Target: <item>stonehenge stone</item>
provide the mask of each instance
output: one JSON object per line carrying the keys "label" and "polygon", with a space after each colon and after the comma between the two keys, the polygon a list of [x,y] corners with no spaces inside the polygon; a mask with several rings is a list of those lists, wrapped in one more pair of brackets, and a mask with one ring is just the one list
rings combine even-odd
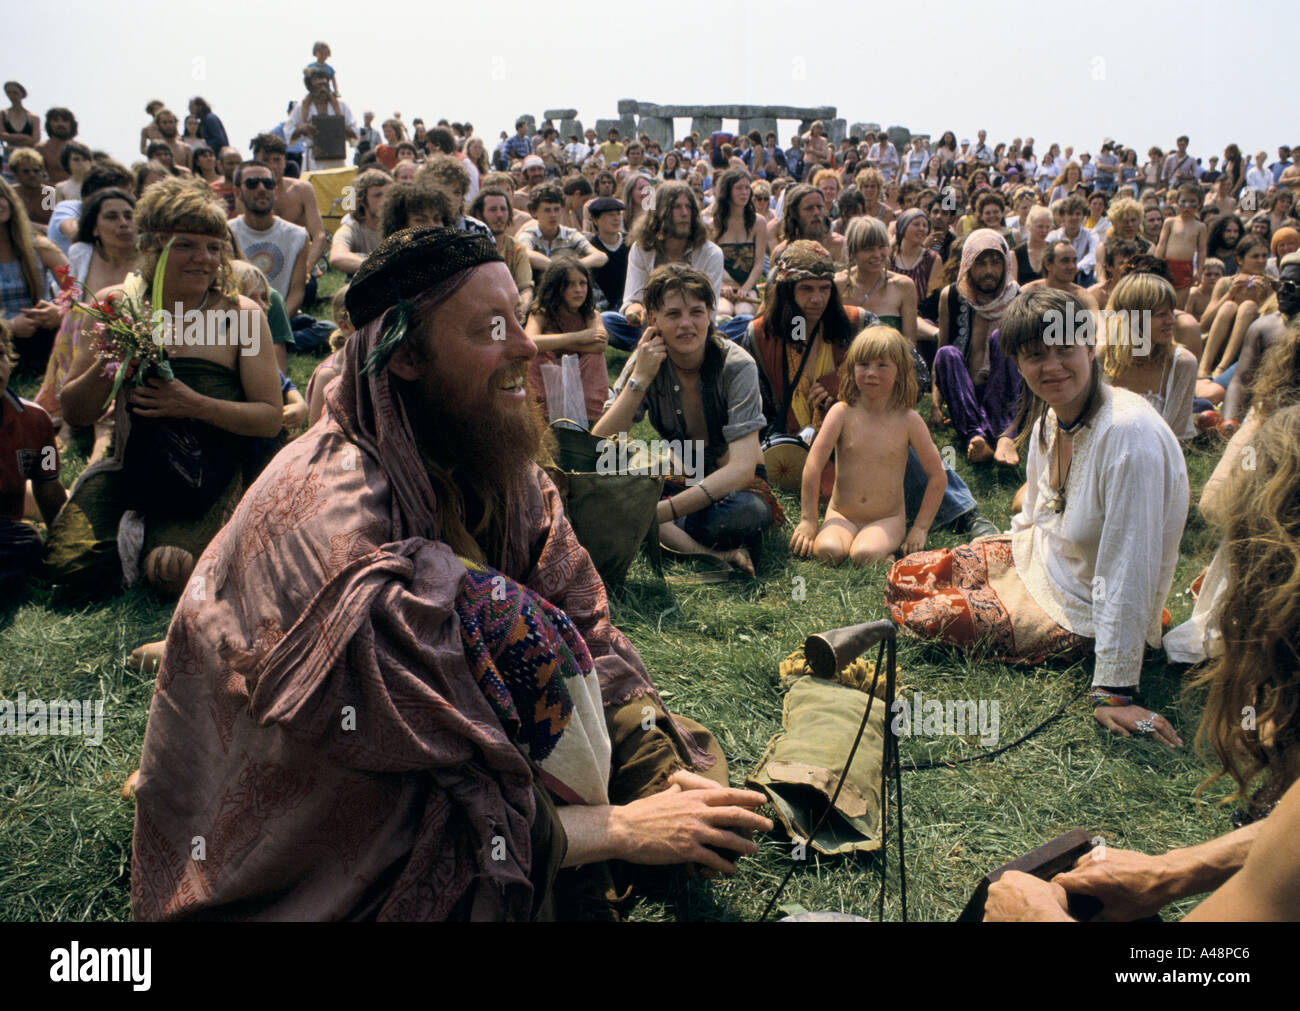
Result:
{"label": "stonehenge stone", "polygon": [[544,111],[543,116],[547,119],[558,120],[575,119],[578,114],[577,109],[554,109]]}
{"label": "stonehenge stone", "polygon": [[640,104],[637,100],[629,99],[623,99],[617,101],[617,110],[620,116],[629,115],[636,115]]}
{"label": "stonehenge stone", "polygon": [[702,116],[694,116],[691,122],[691,131],[699,133],[702,141],[707,141],[711,134],[720,130],[722,126],[722,117]]}
{"label": "stonehenge stone", "polygon": [[525,121],[526,125],[526,132],[527,136],[531,137],[537,132],[536,127],[536,120],[533,115],[526,113],[516,117],[516,122],[521,119]]}
{"label": "stonehenge stone", "polygon": [[753,130],[758,130],[765,138],[767,133],[777,131],[777,117],[762,116],[744,119],[740,120],[739,132],[746,134]]}
{"label": "stonehenge stone", "polygon": [[[645,133],[665,150],[672,148],[674,137],[674,130],[673,119],[648,115],[643,112],[639,117],[637,128],[639,133]],[[646,108],[643,103],[642,109]]]}
{"label": "stonehenge stone", "polygon": [[911,132],[905,127],[891,125],[888,129],[887,134],[890,142],[894,144],[901,154],[910,146]]}
{"label": "stonehenge stone", "polygon": [[581,140],[583,139],[584,129],[582,122],[575,118],[562,118],[557,128],[562,140],[566,143],[571,135],[575,135]]}

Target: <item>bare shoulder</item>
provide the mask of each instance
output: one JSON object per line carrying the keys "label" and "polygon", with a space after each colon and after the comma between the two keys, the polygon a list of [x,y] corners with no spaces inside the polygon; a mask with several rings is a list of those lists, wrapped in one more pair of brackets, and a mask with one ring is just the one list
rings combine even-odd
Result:
{"label": "bare shoulder", "polygon": [[1030,282],[1020,287],[1022,291],[1033,291],[1038,290],[1046,286],[1046,280],[1041,278]]}

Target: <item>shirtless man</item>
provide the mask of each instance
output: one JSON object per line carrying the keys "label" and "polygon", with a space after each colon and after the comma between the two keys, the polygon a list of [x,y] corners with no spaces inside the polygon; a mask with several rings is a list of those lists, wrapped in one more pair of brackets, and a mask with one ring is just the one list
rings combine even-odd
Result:
{"label": "shirtless man", "polygon": [[[907,345],[889,330],[867,330],[856,337],[845,359],[855,385],[828,412],[807,459],[802,476],[801,520],[790,540],[792,553],[804,557],[811,551],[820,560],[834,565],[848,558],[859,567],[882,561],[901,548],[904,554],[922,550],[947,484],[945,467],[923,419],[910,405],[916,388],[907,374],[912,368]],[[903,482],[910,447],[917,453],[928,479],[925,495],[911,531],[907,532]],[[820,479],[834,449],[837,462],[835,483],[822,528],[816,530]]]}
{"label": "shirtless man", "polygon": [[526,211],[531,198],[531,190],[545,182],[547,174],[545,164],[542,158],[534,154],[526,157],[523,161],[524,186],[513,192],[512,199],[513,206],[518,209]]}
{"label": "shirtless man", "polygon": [[1207,253],[1208,227],[1197,217],[1202,201],[1200,187],[1193,182],[1178,187],[1178,215],[1164,220],[1154,255],[1165,260],[1169,267],[1176,294],[1176,308],[1182,310],[1186,305],[1189,293],[1194,283],[1196,266],[1205,264]]}
{"label": "shirtless man", "polygon": [[35,146],[35,150],[44,157],[48,182],[52,184],[57,184],[67,179],[69,174],[62,167],[60,156],[63,146],[76,136],[78,127],[75,117],[71,111],[65,108],[57,107],[47,111],[45,126],[48,139]]}
{"label": "shirtless man", "polygon": [[[1129,270],[1129,260],[1140,252],[1140,248],[1134,240],[1126,239],[1115,239],[1107,245],[1105,256],[1105,279],[1089,287],[1087,291],[1099,307],[1105,307],[1115,286]],[[1220,274],[1223,267],[1220,263]]]}
{"label": "shirtless man", "polygon": [[276,180],[274,208],[275,216],[305,228],[309,237],[306,255],[306,285],[312,282],[315,268],[331,241],[325,230],[313,186],[305,180],[286,177],[284,173],[287,158],[285,141],[273,134],[260,134],[253,142],[253,158],[269,166]]}
{"label": "shirtless man", "polygon": [[770,260],[775,261],[781,254],[789,243],[797,239],[810,239],[818,242],[830,252],[836,265],[843,266],[847,264],[846,244],[843,236],[832,234],[827,215],[827,208],[822,190],[808,184],[799,184],[789,191],[786,198],[782,224],[783,230],[782,241],[772,251]]}
{"label": "shirtless man", "polygon": [[192,149],[178,138],[178,120],[176,114],[168,109],[162,108],[155,114],[155,123],[162,141],[171,149],[173,165],[185,169],[188,173],[192,168]]}
{"label": "shirtless man", "polygon": [[1098,309],[1097,301],[1081,286],[1073,282],[1077,272],[1077,254],[1072,243],[1065,239],[1057,239],[1049,242],[1045,251],[1043,261],[1045,276],[1024,286],[1022,290],[1027,292],[1043,288],[1052,288],[1065,292],[1081,303],[1094,311]]}
{"label": "shirtless man", "polygon": [[557,131],[552,127],[548,127],[543,132],[543,142],[537,148],[535,154],[543,160],[548,176],[559,175],[565,163],[565,151],[557,142]]}

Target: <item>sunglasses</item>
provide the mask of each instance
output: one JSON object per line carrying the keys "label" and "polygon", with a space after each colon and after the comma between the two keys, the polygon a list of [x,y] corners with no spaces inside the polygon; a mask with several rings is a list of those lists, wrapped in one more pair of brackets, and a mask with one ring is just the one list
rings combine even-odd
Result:
{"label": "sunglasses", "polygon": [[274,190],[276,185],[274,178],[257,177],[243,180],[241,184],[243,188],[250,190],[254,190],[260,186],[268,190]]}

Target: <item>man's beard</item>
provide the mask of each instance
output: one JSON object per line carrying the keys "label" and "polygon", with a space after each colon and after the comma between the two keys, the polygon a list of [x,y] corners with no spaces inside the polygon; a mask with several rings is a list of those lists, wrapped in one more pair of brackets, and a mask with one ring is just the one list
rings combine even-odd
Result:
{"label": "man's beard", "polygon": [[[400,380],[394,383],[405,403],[417,446],[428,459],[446,471],[459,490],[465,507],[464,526],[472,536],[484,516],[503,518],[526,500],[525,487],[533,464],[550,458],[551,440],[541,406],[530,394],[524,403],[502,405],[495,391],[505,380],[523,373],[526,381],[527,361],[506,368],[487,397],[440,383],[426,393]],[[496,563],[502,545],[482,542],[493,538],[490,529],[478,544],[489,562]]]}
{"label": "man's beard", "polygon": [[823,241],[829,236],[830,230],[829,225],[825,219],[810,224],[803,229],[804,237],[808,239],[819,241]]}
{"label": "man's beard", "polygon": [[975,290],[984,295],[993,295],[997,293],[1002,284],[1003,277],[999,274],[979,280],[973,278]]}

